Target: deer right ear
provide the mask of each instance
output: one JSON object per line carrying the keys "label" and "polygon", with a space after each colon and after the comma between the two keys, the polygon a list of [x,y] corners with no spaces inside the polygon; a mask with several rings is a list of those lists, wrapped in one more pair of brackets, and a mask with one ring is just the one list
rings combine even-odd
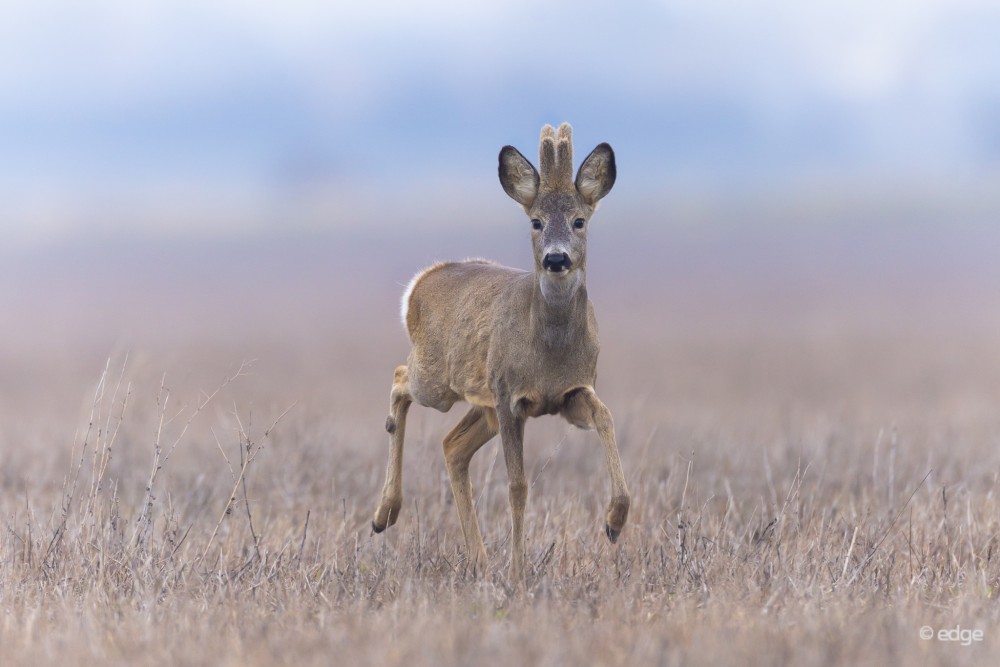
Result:
{"label": "deer right ear", "polygon": [[531,207],[537,196],[540,181],[538,172],[530,162],[515,148],[509,145],[503,147],[499,155],[499,178],[504,191],[513,199],[527,209]]}

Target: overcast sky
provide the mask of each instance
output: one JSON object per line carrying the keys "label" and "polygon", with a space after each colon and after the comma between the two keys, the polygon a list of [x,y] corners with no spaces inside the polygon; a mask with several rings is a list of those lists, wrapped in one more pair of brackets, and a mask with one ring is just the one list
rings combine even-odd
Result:
{"label": "overcast sky", "polygon": [[[739,189],[819,179],[974,178],[1000,168],[1000,4],[983,0],[937,0],[802,2],[527,2],[255,2],[251,1],[17,0],[0,4],[0,229],[22,237],[39,228],[56,235],[93,222],[107,207],[150,212],[191,200],[238,228],[242,215],[305,191],[335,193],[401,191],[457,182],[461,188],[495,188],[495,153],[508,142],[533,155],[541,123],[573,122],[580,154],[605,139],[615,145],[627,182],[640,189],[661,182]],[[185,214],[182,208],[156,222],[166,226]]]}

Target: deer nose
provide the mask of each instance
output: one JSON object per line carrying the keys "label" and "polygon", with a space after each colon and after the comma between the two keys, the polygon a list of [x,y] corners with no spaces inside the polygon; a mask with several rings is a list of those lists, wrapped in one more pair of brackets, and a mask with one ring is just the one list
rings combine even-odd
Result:
{"label": "deer nose", "polygon": [[572,265],[572,261],[567,253],[547,253],[543,259],[543,268],[548,271],[560,272],[564,270],[569,270]]}

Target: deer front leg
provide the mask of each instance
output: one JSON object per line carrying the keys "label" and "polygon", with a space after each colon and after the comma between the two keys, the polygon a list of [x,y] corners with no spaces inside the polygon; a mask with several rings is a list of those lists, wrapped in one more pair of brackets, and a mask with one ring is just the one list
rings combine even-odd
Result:
{"label": "deer front leg", "polygon": [[497,434],[497,422],[492,409],[474,406],[445,438],[443,443],[445,460],[467,548],[467,554],[472,571],[482,573],[487,570],[488,561],[481,531],[477,519],[469,474],[469,467],[472,456],[488,441]]}
{"label": "deer front leg", "polygon": [[561,413],[572,425],[587,429],[596,429],[603,445],[607,466],[612,484],[612,497],[607,513],[605,531],[611,542],[615,543],[626,522],[630,504],[630,497],[625,481],[615,436],[613,419],[610,411],[599,399],[591,387],[583,387],[567,392],[565,405]]}
{"label": "deer front leg", "polygon": [[512,523],[511,550],[511,563],[509,573],[510,585],[522,590],[525,583],[525,558],[524,517],[528,488],[524,472],[523,447],[524,418],[511,412],[502,402],[498,401],[497,415],[508,478]]}
{"label": "deer front leg", "polygon": [[385,427],[390,436],[390,455],[380,501],[373,518],[372,528],[375,533],[380,533],[396,522],[402,503],[402,461],[406,419],[408,409],[413,400],[409,392],[407,366],[400,366],[395,369],[393,384],[390,395],[390,411]]}

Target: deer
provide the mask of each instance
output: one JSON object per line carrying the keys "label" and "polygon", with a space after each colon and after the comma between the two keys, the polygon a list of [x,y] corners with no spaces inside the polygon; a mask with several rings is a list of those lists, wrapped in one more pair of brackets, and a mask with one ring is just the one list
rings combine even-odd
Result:
{"label": "deer", "polygon": [[514,146],[504,146],[499,154],[498,177],[505,193],[522,206],[530,221],[534,271],[523,271],[480,259],[437,263],[417,273],[406,287],[401,300],[401,319],[412,345],[405,365],[396,367],[390,393],[390,413],[384,426],[390,437],[390,455],[383,489],[371,526],[377,534],[397,522],[402,504],[402,459],[407,412],[412,403],[446,412],[460,400],[470,404],[468,412],[443,440],[444,457],[472,573],[486,573],[489,563],[473,500],[469,463],[476,452],[499,433],[507,472],[511,521],[511,553],[508,581],[523,588],[525,580],[524,516],[528,493],[523,454],[525,421],[535,416],[560,415],[573,426],[598,432],[612,484],[604,531],[611,544],[616,543],[626,523],[630,501],[616,440],[612,414],[595,392],[599,340],[596,316],[586,288],[587,231],[598,202],[609,193],[616,180],[615,155],[609,143],[601,143],[584,159],[573,178],[572,127],[564,122],[557,131],[549,124],[541,129],[538,170]]}

